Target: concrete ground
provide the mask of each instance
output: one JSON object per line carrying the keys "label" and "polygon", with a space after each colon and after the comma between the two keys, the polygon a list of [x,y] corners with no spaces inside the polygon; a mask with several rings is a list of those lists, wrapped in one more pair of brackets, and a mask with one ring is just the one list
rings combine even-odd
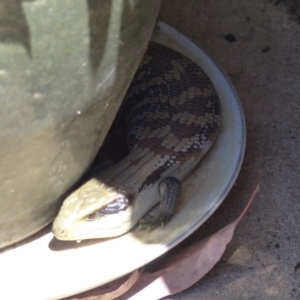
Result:
{"label": "concrete ground", "polygon": [[177,295],[167,298],[172,300],[191,299],[219,300],[249,299],[300,299],[300,269],[294,273],[293,267],[300,261],[299,239],[300,235],[300,185],[299,181],[300,165],[299,161],[300,151],[300,26],[299,19],[291,13],[299,13],[300,9],[299,1],[241,0],[229,0],[225,1],[215,0],[163,0],[160,15],[162,19],[200,45],[210,53],[230,77],[241,99],[247,124],[247,146],[244,163],[236,184],[222,205],[206,224],[188,239],[185,243],[197,240],[216,231],[235,219],[243,209],[253,189],[259,183],[261,191],[250,211],[240,224],[231,243],[228,247],[223,258],[209,274],[189,289]]}

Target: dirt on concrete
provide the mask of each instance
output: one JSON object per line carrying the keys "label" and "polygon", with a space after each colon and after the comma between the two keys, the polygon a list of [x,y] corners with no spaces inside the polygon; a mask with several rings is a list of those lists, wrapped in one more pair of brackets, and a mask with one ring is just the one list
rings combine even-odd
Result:
{"label": "dirt on concrete", "polygon": [[261,191],[250,211],[240,224],[232,241],[228,247],[223,258],[209,274],[189,289],[168,299],[178,300],[185,299],[225,300],[242,299],[252,300],[261,299],[300,299],[300,269],[294,273],[294,268],[300,260],[300,186],[299,182],[300,166],[300,31],[300,1],[240,0],[221,1],[217,0],[163,0],[160,15],[162,19],[200,45],[218,62],[234,84],[240,98],[244,111],[247,124],[247,146],[243,166],[235,186],[222,205],[206,224],[185,241],[184,244],[193,242],[216,231],[235,219],[243,209],[253,189],[259,183]]}

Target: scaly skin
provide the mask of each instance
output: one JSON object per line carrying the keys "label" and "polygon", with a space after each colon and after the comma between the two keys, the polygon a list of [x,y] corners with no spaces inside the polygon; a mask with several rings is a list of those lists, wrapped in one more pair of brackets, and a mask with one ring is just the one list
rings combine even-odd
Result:
{"label": "scaly skin", "polygon": [[[146,212],[163,198],[168,201],[168,205],[162,205],[167,208],[179,197],[166,190],[164,195],[160,195],[159,190],[165,190],[164,179],[169,177],[177,179],[169,182],[181,182],[198,163],[209,149],[218,134],[221,117],[221,109],[219,99],[211,82],[204,72],[193,62],[179,53],[164,46],[151,42],[129,89],[121,108],[119,114],[127,128],[127,142],[129,153],[126,157],[114,166],[96,174],[65,200],[58,215],[53,224],[53,232],[56,238],[63,240],[76,240],[113,237],[126,233],[136,225]],[[181,191],[179,187],[173,190]]]}

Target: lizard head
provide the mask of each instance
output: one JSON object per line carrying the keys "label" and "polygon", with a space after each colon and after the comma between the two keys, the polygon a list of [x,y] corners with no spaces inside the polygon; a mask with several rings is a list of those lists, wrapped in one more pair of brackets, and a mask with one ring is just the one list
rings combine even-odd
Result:
{"label": "lizard head", "polygon": [[133,227],[131,222],[132,212],[132,201],[125,193],[117,191],[108,187],[103,183],[97,179],[93,178],[80,187],[66,198],[53,224],[52,230],[55,237],[60,240],[77,240],[101,238],[114,237],[125,233]]}

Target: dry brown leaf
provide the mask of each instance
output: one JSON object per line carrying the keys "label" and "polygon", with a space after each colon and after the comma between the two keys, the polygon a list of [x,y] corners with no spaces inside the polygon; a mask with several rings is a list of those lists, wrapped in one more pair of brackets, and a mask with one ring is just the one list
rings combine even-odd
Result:
{"label": "dry brown leaf", "polygon": [[141,275],[141,271],[137,273],[133,272],[129,278],[118,287],[111,287],[109,293],[101,287],[80,295],[84,297],[67,298],[71,300],[109,300],[113,299],[124,300],[155,300],[170,295],[178,293],[188,288],[199,280],[210,271],[221,258],[225,250],[227,245],[232,239],[236,227],[241,220],[248,211],[255,197],[259,190],[259,186],[257,186],[251,196],[246,207],[239,217],[233,222],[214,234],[166,258],[169,260],[163,265],[168,265],[163,269],[153,273],[145,272]]}
{"label": "dry brown leaf", "polygon": [[122,300],[154,300],[183,291],[198,281],[213,268],[213,267],[221,258],[225,250],[227,245],[232,239],[235,228],[247,212],[251,205],[259,189],[258,185],[253,192],[246,207],[242,213],[235,221],[209,237],[194,244],[184,249],[175,255],[179,258],[170,266],[154,273],[143,273],[142,275],[135,285],[125,294],[117,299]]}

